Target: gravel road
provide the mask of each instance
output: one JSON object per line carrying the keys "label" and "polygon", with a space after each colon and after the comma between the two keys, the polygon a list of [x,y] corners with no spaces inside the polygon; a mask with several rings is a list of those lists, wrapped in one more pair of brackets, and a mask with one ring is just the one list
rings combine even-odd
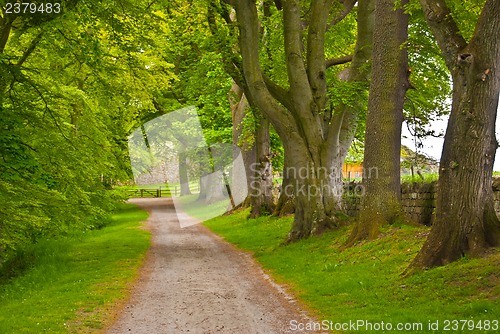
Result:
{"label": "gravel road", "polygon": [[152,199],[134,199],[130,201],[151,212],[147,224],[153,236],[153,241],[144,266],[128,303],[117,316],[114,324],[108,329],[107,333],[146,333],[150,334],[177,333],[292,333],[289,322],[295,320],[302,323],[312,321],[306,314],[282,288],[270,280],[248,254],[238,250],[199,224],[186,228],[180,228],[172,201],[166,197]]}

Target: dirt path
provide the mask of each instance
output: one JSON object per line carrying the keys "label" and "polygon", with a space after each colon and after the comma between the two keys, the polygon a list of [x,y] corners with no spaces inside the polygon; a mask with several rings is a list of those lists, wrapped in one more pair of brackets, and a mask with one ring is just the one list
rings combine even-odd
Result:
{"label": "dirt path", "polygon": [[293,300],[278,286],[269,280],[248,254],[239,251],[200,225],[196,225],[186,228],[180,228],[171,200],[164,198],[158,199],[134,199],[133,203],[137,204],[150,212],[148,227],[153,233],[153,243],[140,278],[128,304],[118,316],[117,321],[106,333],[146,333],[150,334],[177,333],[290,333],[290,321],[295,320],[302,323],[310,321],[304,312],[298,309]]}

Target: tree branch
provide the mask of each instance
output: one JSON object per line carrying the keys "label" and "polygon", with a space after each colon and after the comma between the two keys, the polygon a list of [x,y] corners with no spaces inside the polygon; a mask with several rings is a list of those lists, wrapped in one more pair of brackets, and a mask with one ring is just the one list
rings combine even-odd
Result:
{"label": "tree branch", "polygon": [[289,110],[293,108],[290,102],[290,98],[288,92],[283,88],[277,84],[268,77],[264,75],[263,74],[263,78],[267,88],[272,96],[284,106]]}
{"label": "tree branch", "polygon": [[[374,0],[358,0],[357,39],[353,58],[349,68],[349,73],[347,79],[350,82],[362,82],[369,83],[370,66],[369,66],[372,56],[373,33],[375,2]],[[332,145],[337,144],[339,148],[339,152],[340,156],[345,157],[355,135],[360,110],[366,107],[364,100],[358,100],[357,104],[353,106],[346,104],[342,106],[331,120],[326,141],[327,145]]]}
{"label": "tree branch", "polygon": [[40,98],[43,102],[45,106],[45,111],[47,111],[53,120],[59,132],[63,137],[66,141],[68,141],[70,145],[78,151],[78,149],[72,141],[66,135],[62,129],[57,119],[54,114],[50,108],[48,103],[44,96],[35,83],[28,79],[29,80],[26,80],[29,84],[38,94]]}
{"label": "tree branch", "polygon": [[343,8],[339,14],[333,18],[331,22],[328,24],[326,29],[327,31],[333,26],[337,24],[343,20],[352,10],[357,2],[357,0],[346,0],[342,1],[338,1],[343,4]]}
{"label": "tree branch", "polygon": [[247,96],[261,111],[269,117],[280,136],[288,137],[293,132],[297,133],[297,129],[293,127],[294,123],[289,112],[274,99],[270,93],[265,83],[261,70],[259,59],[259,38],[257,10],[254,1],[250,0],[236,0],[235,5],[236,13],[240,31],[240,47],[243,61],[242,64],[245,80],[247,84],[249,92],[251,96]]}
{"label": "tree branch", "polygon": [[316,112],[320,112],[325,108],[326,102],[326,91],[327,87],[326,82],[326,70],[325,51],[324,47],[325,41],[326,28],[328,17],[333,0],[317,0],[312,2],[311,7],[311,16],[313,19],[310,24],[307,39],[307,72],[310,88],[313,93],[314,103],[317,105]]}
{"label": "tree branch", "polygon": [[308,33],[307,58],[307,69],[303,55],[303,31],[301,17],[301,0],[286,0],[284,4],[283,11],[285,51],[287,70],[290,88],[290,96],[292,109],[289,109],[302,136],[307,142],[316,143],[323,140],[324,134],[319,114],[323,109],[326,99],[326,83],[324,47],[323,43],[329,7],[325,8],[332,0],[313,0],[311,17],[314,19]]}
{"label": "tree branch", "polygon": [[488,54],[482,54],[481,56],[486,58],[491,62],[499,64],[500,60],[500,54],[499,56],[500,48],[500,21],[498,17],[500,10],[500,1],[496,0],[487,0],[483,8],[477,23],[473,37],[469,44],[475,48],[477,46],[482,49],[487,50],[496,50],[492,52],[487,52]]}
{"label": "tree branch", "polygon": [[[234,54],[232,46],[222,48],[222,59],[226,73],[230,75],[237,85],[246,90],[247,86],[242,71],[242,64],[238,57]],[[215,38],[218,34],[218,28],[216,24],[215,13],[217,13],[225,22],[228,27],[232,26],[234,23],[234,18],[231,18],[230,11],[226,8],[224,6],[234,5],[234,0],[221,0],[220,7],[217,7],[211,3],[208,8],[207,15],[210,31]],[[222,41],[221,44],[226,45],[226,41]]]}
{"label": "tree branch", "polygon": [[237,61],[233,59],[232,61],[227,61],[224,57],[223,59],[225,72],[229,74],[236,83],[237,85],[241,87],[245,90],[247,86],[244,76],[242,72],[242,65],[240,61]]}
{"label": "tree branch", "polygon": [[300,99],[307,103],[307,100],[310,100],[310,90],[306,68],[303,59],[302,48],[303,50],[302,37],[302,33],[300,13],[300,0],[286,0],[283,9],[284,15],[284,31],[285,51],[287,70],[289,79],[290,89],[296,93],[296,94],[303,95]]}
{"label": "tree branch", "polygon": [[333,58],[326,60],[326,68],[330,68],[330,67],[347,63],[352,61],[353,59],[353,55],[348,55],[343,57],[337,58]]}
{"label": "tree branch", "polygon": [[442,52],[446,64],[450,71],[452,71],[456,62],[457,54],[467,46],[467,43],[461,34],[455,21],[452,16],[449,8],[444,0],[420,0],[425,16],[430,28],[433,33]]}
{"label": "tree branch", "polygon": [[1,32],[0,33],[0,54],[4,52],[5,47],[9,38],[12,26],[12,22],[9,20],[4,15],[4,18],[1,18],[0,21]]}
{"label": "tree branch", "polygon": [[20,67],[21,67],[28,58],[34,51],[37,45],[40,41],[42,37],[44,32],[42,31],[33,39],[28,48],[23,54],[15,66],[19,68]]}

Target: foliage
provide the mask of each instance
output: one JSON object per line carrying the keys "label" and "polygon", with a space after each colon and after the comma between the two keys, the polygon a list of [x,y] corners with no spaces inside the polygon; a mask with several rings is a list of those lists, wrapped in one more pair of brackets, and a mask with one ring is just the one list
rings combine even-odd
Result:
{"label": "foliage", "polygon": [[[241,150],[251,150],[255,142],[255,136],[256,130],[259,125],[258,118],[263,116],[253,109],[252,112],[247,113],[240,124],[237,126],[241,127],[242,133],[240,136],[238,144]],[[284,152],[283,145],[279,136],[271,125],[270,128],[271,163],[272,167],[275,172],[282,172],[284,165]]]}
{"label": "foliage", "polygon": [[364,150],[364,143],[358,139],[355,139],[349,150],[345,159],[345,164],[352,163],[361,163],[363,162]]}
{"label": "foliage", "polygon": [[467,42],[472,38],[476,25],[477,21],[482,9],[484,6],[485,0],[465,0],[460,1],[446,1],[451,10],[453,19],[457,22],[460,31],[463,36]]}
{"label": "foliage", "polygon": [[428,130],[428,126],[433,120],[449,113],[449,99],[451,92],[451,78],[445,64],[438,47],[426,23],[420,6],[417,1],[413,1],[407,7],[407,11],[410,15],[409,34],[408,45],[411,89],[407,91],[405,109],[405,119],[412,129],[413,133],[418,139],[431,135],[435,135],[442,136],[443,134],[434,133],[432,130]]}
{"label": "foliage", "polygon": [[[200,120],[208,146],[215,143],[231,143],[231,117],[228,96],[232,83],[230,76],[225,72],[221,53],[213,46],[218,44],[219,36],[214,36],[206,22],[209,8],[209,4],[202,1],[188,4],[184,2],[169,1],[167,13],[163,12],[169,28],[168,41],[168,47],[162,51],[162,56],[175,66],[174,70],[178,80],[170,87],[162,87],[160,99],[161,103],[167,111],[172,111],[177,109],[181,106],[193,105],[197,107]],[[159,13],[163,6],[159,5],[158,9]]]}
{"label": "foliage", "polygon": [[84,232],[78,232],[59,239],[43,239],[38,244],[22,247],[15,258],[8,262],[0,272],[0,333],[31,333],[48,331],[57,333],[78,332],[95,332],[107,325],[109,311],[119,300],[123,300],[129,292],[129,287],[136,275],[150,242],[149,233],[139,228],[139,222],[148,217],[145,212],[132,205],[123,205],[110,219],[103,230]]}
{"label": "foliage", "polygon": [[137,27],[133,19],[116,6],[111,13],[109,3],[98,6],[84,1],[74,6],[67,6],[65,12],[58,16],[38,21],[32,16],[10,16],[2,11],[1,22],[11,22],[13,29],[7,29],[5,24],[0,25],[1,32],[9,37],[4,49],[0,53],[0,71],[2,75],[0,87],[0,263],[25,243],[35,242],[44,237],[66,234],[73,230],[87,230],[101,227],[101,218],[116,206],[117,201],[124,199],[121,193],[108,190],[115,181],[128,179],[130,171],[125,138],[138,123],[141,112],[150,107],[153,96],[161,87],[168,87],[175,76],[170,71],[171,65],[160,57],[157,51],[162,44],[158,34],[166,32],[164,27],[145,25]]}

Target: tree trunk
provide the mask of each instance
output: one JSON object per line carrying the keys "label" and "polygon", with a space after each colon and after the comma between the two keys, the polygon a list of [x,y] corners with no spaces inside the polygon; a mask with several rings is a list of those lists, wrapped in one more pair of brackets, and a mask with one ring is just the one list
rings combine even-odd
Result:
{"label": "tree trunk", "polygon": [[[272,195],[272,167],[270,158],[271,154],[270,139],[270,124],[267,118],[256,111],[256,107],[252,108],[243,90],[234,83],[231,92],[230,102],[233,116],[233,144],[239,147],[242,155],[246,173],[246,178],[248,193],[247,199],[243,203],[243,207],[251,207],[250,218],[256,218],[264,214],[268,214],[272,212],[274,208],[274,203]],[[245,117],[253,117],[257,119],[257,123],[252,130],[251,139],[248,141],[241,137],[249,134],[244,133],[243,124]]]}
{"label": "tree trunk", "polygon": [[[210,179],[209,175],[215,171],[215,170],[211,163],[212,163],[211,157],[205,157],[203,151],[198,152],[198,156],[199,162],[198,160],[199,170],[199,181],[200,189],[197,200],[198,202],[202,203],[206,202],[209,195],[210,187],[209,182],[210,184]],[[211,156],[211,150],[209,149],[208,151]]]}
{"label": "tree trunk", "polygon": [[322,160],[311,155],[309,150],[305,143],[291,140],[285,144],[285,155],[289,156],[289,161],[292,167],[286,172],[291,173],[291,179],[295,181],[292,188],[294,191],[293,196],[295,199],[295,215],[291,230],[288,235],[287,242],[292,242],[313,235],[318,235],[326,230],[339,226],[336,217],[337,213],[342,211],[341,170],[335,170],[331,160]]}
{"label": "tree trunk", "polygon": [[284,154],[284,159],[283,178],[279,197],[278,202],[275,209],[274,214],[278,216],[284,216],[295,213],[295,191],[294,189],[295,179],[293,176],[293,169],[289,160],[288,154]]}
{"label": "tree trunk", "polygon": [[275,206],[272,191],[273,190],[271,157],[270,144],[270,124],[268,119],[262,115],[254,115],[258,118],[258,122],[255,135],[256,156],[257,162],[253,165],[249,191],[250,196],[251,208],[250,218],[256,218],[262,215],[267,215],[272,213]]}
{"label": "tree trunk", "polygon": [[[400,46],[407,40],[408,32],[408,15],[404,14],[402,7],[394,10],[394,0],[376,0],[375,19],[372,70],[372,75],[366,124],[364,159],[363,167],[368,171],[376,171],[376,173],[363,173],[363,185],[365,189],[365,194],[362,200],[359,218],[347,243],[348,246],[365,239],[373,239],[378,236],[380,226],[387,223],[391,223],[402,215],[400,200],[401,189],[400,180],[400,166],[401,132],[403,117],[403,109],[405,92],[409,86],[408,77],[408,57],[406,48]],[[400,6],[404,6],[407,1],[403,0]]]}
{"label": "tree trunk", "polygon": [[444,2],[439,0],[437,3],[421,0],[429,24],[440,46],[453,78],[453,98],[451,114],[448,123],[440,165],[436,212],[436,217],[429,236],[421,250],[410,266],[409,271],[447,264],[465,255],[478,256],[484,253],[486,249],[500,245],[500,225],[493,208],[492,173],[497,145],[495,134],[495,125],[500,87],[500,0],[487,0],[477,23],[474,35],[468,45],[463,39]]}
{"label": "tree trunk", "polygon": [[180,179],[180,196],[190,195],[191,191],[189,185],[187,158],[187,155],[185,151],[178,152],[179,181]]}
{"label": "tree trunk", "polygon": [[208,188],[207,184],[208,180],[204,177],[206,175],[201,175],[199,178],[199,192],[197,200],[198,202],[202,202],[205,201],[207,194]]}
{"label": "tree trunk", "polygon": [[[232,130],[233,154],[233,159],[236,159],[240,153],[243,160],[244,170],[233,171],[232,177],[233,179],[232,184],[237,186],[233,188],[233,195],[241,200],[236,201],[242,203],[239,207],[250,207],[250,196],[247,194],[251,187],[251,167],[256,161],[256,149],[254,143],[250,143],[242,139],[243,131],[243,122],[250,109],[242,88],[235,83],[233,83],[229,96],[229,100],[232,113],[232,122],[233,126]],[[246,191],[244,191],[241,180],[245,180]]]}
{"label": "tree trunk", "polygon": [[224,192],[224,188],[223,177],[222,171],[218,171],[204,176],[207,180],[207,185],[206,190],[207,190],[205,198],[205,203],[209,204],[217,202],[226,199]]}
{"label": "tree trunk", "polygon": [[227,198],[224,193],[223,175],[221,171],[215,171],[215,172],[204,175],[200,177],[200,192],[197,201],[200,203],[209,204],[217,202],[223,200]]}
{"label": "tree trunk", "polygon": [[[12,30],[12,22],[10,18],[4,15],[4,17],[0,17],[0,55],[3,55],[5,48]],[[9,70],[11,65],[7,62],[2,61],[0,64],[0,104],[2,106],[4,97],[5,91],[10,81],[8,77],[10,76]]]}
{"label": "tree trunk", "polygon": [[[252,99],[259,108],[270,120],[281,138],[289,163],[288,170],[294,173],[294,193],[296,206],[293,225],[286,241],[293,241],[319,233],[327,229],[338,225],[337,212],[342,209],[342,190],[341,167],[344,153],[347,149],[355,122],[343,122],[344,112],[332,117],[333,111],[328,109],[326,73],[327,63],[325,56],[325,36],[333,0],[315,0],[310,3],[309,14],[312,18],[307,29],[307,44],[304,37],[301,2],[297,0],[290,0],[283,3],[283,19],[284,47],[289,87],[287,91],[264,76],[259,63],[259,23],[255,3],[245,0],[236,0],[236,12],[240,30],[240,47],[242,55],[243,73]],[[367,18],[372,14],[365,10],[370,6],[371,0],[360,1],[360,13],[367,13]],[[372,21],[358,15],[359,25],[368,24]],[[360,46],[359,50],[364,47],[371,49],[369,44]],[[367,53],[359,52],[359,56]],[[336,61],[327,61],[332,64]]]}

